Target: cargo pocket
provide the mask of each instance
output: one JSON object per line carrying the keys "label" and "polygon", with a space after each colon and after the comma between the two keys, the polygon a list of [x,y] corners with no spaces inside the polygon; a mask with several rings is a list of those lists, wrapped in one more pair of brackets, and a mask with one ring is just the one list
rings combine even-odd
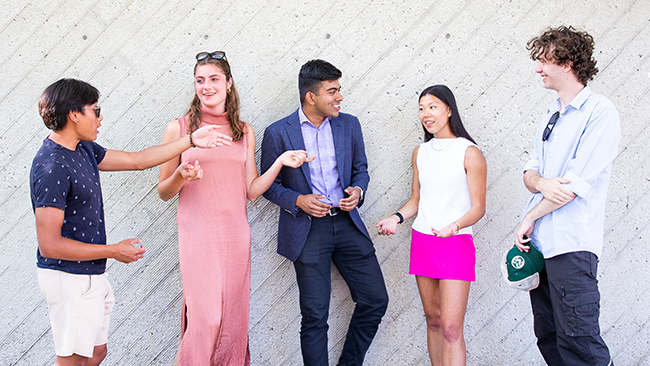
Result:
{"label": "cargo pocket", "polygon": [[566,290],[562,297],[565,327],[564,328],[566,335],[574,337],[581,336],[589,336],[598,335],[600,332],[598,320],[599,320],[599,308],[600,294],[597,290],[582,292],[578,289],[574,290]]}

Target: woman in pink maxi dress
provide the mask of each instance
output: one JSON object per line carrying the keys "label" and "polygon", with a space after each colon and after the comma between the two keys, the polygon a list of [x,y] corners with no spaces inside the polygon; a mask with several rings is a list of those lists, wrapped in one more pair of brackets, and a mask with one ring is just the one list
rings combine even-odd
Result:
{"label": "woman in pink maxi dress", "polygon": [[255,161],[255,136],[251,126],[239,120],[239,101],[225,53],[219,51],[211,53],[203,52],[198,54],[194,73],[196,93],[187,115],[169,123],[164,134],[163,144],[207,124],[220,126],[219,132],[231,137],[233,141],[225,140],[218,143],[219,147],[208,152],[193,148],[167,163],[161,165],[158,189],[161,198],[166,201],[179,193],[177,221],[179,233],[179,257],[183,286],[182,335],[176,363],[180,365],[249,365],[248,329],[250,282],[251,235],[247,217],[246,199],[255,200],[269,187],[283,166],[298,167],[307,160],[305,151],[289,151],[280,156],[266,173],[258,177]]}

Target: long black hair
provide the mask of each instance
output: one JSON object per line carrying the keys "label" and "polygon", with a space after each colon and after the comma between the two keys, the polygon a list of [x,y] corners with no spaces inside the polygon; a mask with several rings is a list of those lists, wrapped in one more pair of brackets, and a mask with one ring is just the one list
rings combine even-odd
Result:
{"label": "long black hair", "polygon": [[[451,116],[449,121],[449,125],[452,133],[456,136],[465,138],[475,144],[476,143],[463,126],[457,106],[455,98],[451,90],[446,85],[435,85],[426,88],[422,91],[418,100],[421,100],[422,97],[428,94],[435,96],[449,107],[451,111]],[[430,140],[435,136],[427,131],[423,124],[424,136],[425,142]]]}

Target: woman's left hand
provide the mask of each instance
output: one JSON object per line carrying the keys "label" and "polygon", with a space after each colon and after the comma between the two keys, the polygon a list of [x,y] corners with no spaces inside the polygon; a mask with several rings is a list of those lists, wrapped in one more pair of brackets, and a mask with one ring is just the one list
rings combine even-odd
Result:
{"label": "woman's left hand", "polygon": [[458,227],[455,223],[451,223],[440,230],[436,230],[436,229],[432,227],[432,233],[438,237],[442,238],[446,238],[451,236],[457,233],[457,229]]}
{"label": "woman's left hand", "polygon": [[293,168],[297,168],[301,166],[305,162],[310,162],[315,159],[315,155],[309,159],[307,156],[307,152],[303,150],[289,150],[281,154],[279,158],[281,164],[285,166]]}

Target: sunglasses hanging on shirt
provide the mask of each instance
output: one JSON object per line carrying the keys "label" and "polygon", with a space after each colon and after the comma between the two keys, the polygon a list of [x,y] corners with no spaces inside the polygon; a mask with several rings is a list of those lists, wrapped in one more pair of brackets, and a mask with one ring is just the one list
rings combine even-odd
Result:
{"label": "sunglasses hanging on shirt", "polygon": [[547,141],[559,117],[560,113],[559,111],[556,111],[551,117],[546,127],[543,132],[542,139],[542,141]]}

